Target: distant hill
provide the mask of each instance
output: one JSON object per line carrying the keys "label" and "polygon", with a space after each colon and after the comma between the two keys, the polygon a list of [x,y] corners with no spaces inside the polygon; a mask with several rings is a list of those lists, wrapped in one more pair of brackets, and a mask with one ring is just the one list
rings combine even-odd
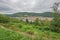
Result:
{"label": "distant hill", "polygon": [[[53,17],[53,13],[51,12],[49,12],[39,13],[27,12],[20,12],[16,13],[9,15],[6,16],[15,17],[27,16],[37,16],[48,17]],[[60,14],[59,13],[59,15],[60,15]]]}

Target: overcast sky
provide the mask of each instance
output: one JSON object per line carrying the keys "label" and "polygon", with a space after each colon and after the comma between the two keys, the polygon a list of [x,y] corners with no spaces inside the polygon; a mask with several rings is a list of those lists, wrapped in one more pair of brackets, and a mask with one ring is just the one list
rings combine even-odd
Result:
{"label": "overcast sky", "polygon": [[58,0],[0,0],[0,12],[7,13],[22,12],[45,12],[53,10],[49,7],[52,7],[53,3],[58,2],[60,1]]}

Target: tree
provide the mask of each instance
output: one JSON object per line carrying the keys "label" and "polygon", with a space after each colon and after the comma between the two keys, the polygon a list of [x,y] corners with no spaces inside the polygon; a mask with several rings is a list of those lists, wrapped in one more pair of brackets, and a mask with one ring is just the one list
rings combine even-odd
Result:
{"label": "tree", "polygon": [[30,20],[26,19],[26,23],[29,23],[29,21]]}
{"label": "tree", "polygon": [[53,11],[54,20],[58,20],[59,19],[58,12],[59,3],[54,3],[53,8],[54,13]]}
{"label": "tree", "polygon": [[53,20],[51,24],[51,27],[52,31],[59,32],[60,25],[59,16],[58,14],[60,13],[58,11],[59,3],[54,3],[53,8]]}

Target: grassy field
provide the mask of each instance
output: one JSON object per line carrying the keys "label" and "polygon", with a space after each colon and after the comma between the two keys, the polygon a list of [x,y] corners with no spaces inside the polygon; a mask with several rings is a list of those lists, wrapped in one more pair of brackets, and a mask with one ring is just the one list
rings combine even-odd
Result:
{"label": "grassy field", "polygon": [[[2,24],[0,27],[0,40],[60,40],[60,33],[53,32],[49,30],[48,30],[43,29],[49,27],[47,26],[36,26],[29,24],[22,23],[24,24],[20,23],[13,23],[9,24]],[[41,28],[36,28],[36,27],[40,27]]]}

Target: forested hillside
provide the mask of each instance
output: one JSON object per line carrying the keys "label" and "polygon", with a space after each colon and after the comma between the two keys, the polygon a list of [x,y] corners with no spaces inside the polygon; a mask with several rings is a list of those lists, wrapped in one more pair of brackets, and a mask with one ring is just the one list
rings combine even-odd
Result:
{"label": "forested hillside", "polygon": [[[28,16],[37,16],[48,17],[53,17],[53,13],[52,12],[48,12],[40,13],[28,12],[19,12],[9,15],[5,14],[8,16],[13,17],[17,17]],[[59,14],[60,16],[60,13]]]}

